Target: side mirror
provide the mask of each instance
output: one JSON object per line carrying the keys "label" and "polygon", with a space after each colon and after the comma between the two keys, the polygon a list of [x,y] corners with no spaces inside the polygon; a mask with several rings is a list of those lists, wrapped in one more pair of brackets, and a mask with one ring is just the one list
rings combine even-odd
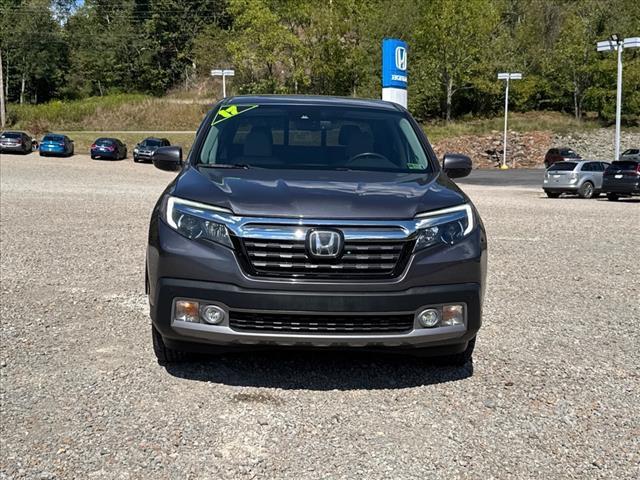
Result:
{"label": "side mirror", "polygon": [[460,154],[448,153],[443,156],[443,169],[449,178],[459,178],[468,176],[472,169],[472,161],[468,156]]}
{"label": "side mirror", "polygon": [[183,164],[182,157],[182,149],[178,146],[171,146],[169,147],[160,147],[155,150],[152,155],[152,162],[156,168],[167,171],[176,171],[181,169]]}

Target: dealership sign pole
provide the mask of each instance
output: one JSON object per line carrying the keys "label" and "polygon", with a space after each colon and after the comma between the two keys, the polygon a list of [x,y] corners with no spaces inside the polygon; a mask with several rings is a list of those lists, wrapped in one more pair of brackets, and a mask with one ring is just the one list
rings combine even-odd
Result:
{"label": "dealership sign pole", "polygon": [[[507,145],[507,135],[508,113],[509,84],[510,80],[518,80],[522,78],[522,73],[498,73],[498,79],[502,80],[506,80],[505,101],[505,111],[504,126],[503,149],[503,157],[502,162],[501,169],[507,169],[506,161]],[[515,157],[512,163],[512,167],[515,167]]]}
{"label": "dealership sign pole", "polygon": [[616,104],[616,118],[615,141],[615,153],[614,160],[619,160],[620,154],[620,140],[621,118],[622,88],[622,53],[624,49],[640,47],[640,37],[622,39],[617,35],[612,35],[608,40],[597,42],[596,46],[598,52],[617,50],[617,81]]}
{"label": "dealership sign pole", "polygon": [[211,76],[221,76],[222,78],[222,88],[223,98],[226,98],[226,77],[229,76],[234,76],[236,72],[232,69],[212,69],[211,72]]}
{"label": "dealership sign pole", "polygon": [[383,39],[382,44],[382,100],[393,102],[407,108],[407,54],[408,50],[406,42],[396,39]]}

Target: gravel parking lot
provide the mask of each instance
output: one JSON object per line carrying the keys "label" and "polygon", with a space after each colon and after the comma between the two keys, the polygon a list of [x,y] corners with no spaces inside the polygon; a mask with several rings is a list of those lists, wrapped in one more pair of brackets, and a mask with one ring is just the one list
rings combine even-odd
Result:
{"label": "gravel parking lot", "polygon": [[479,336],[473,368],[438,368],[412,358],[321,352],[234,355],[165,369],[157,365],[152,351],[143,276],[146,234],[151,207],[173,175],[132,161],[98,162],[79,155],[66,159],[1,155],[1,330],[0,375],[2,392],[0,478],[448,478],[601,478],[636,479],[640,477],[640,227],[640,201],[548,199],[536,188],[465,185],[484,218],[490,242],[489,276],[483,328]]}

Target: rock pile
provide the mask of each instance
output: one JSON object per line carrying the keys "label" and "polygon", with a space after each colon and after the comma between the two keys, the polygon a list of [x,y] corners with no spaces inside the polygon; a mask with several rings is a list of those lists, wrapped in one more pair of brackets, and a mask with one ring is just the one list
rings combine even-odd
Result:
{"label": "rock pile", "polygon": [[[548,149],[555,146],[572,148],[584,158],[611,161],[613,157],[613,145],[614,133],[613,129],[594,129],[590,131],[563,135],[554,134],[549,131],[537,131],[523,132],[509,131],[507,143],[507,162],[510,168],[515,160],[516,168],[543,168],[544,157]],[[439,159],[447,152],[460,153],[470,156],[475,168],[487,168],[494,167],[502,160],[503,142],[502,132],[494,131],[487,135],[470,135],[444,139],[433,144]],[[640,132],[623,132],[621,136],[621,149],[634,148],[640,148]]]}

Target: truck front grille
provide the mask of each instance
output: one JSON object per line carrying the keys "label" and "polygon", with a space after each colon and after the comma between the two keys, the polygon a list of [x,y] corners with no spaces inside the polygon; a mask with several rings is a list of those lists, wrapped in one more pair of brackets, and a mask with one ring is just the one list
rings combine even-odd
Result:
{"label": "truck front grille", "polygon": [[314,259],[307,254],[304,241],[288,240],[256,239],[246,238],[242,240],[244,254],[251,274],[265,276],[309,277],[318,278],[326,277],[335,278],[391,278],[400,275],[406,264],[414,242],[406,240],[345,240],[344,252],[339,259],[328,261]]}
{"label": "truck front grille", "polygon": [[230,313],[230,326],[233,330],[242,331],[292,333],[360,334],[393,333],[404,333],[412,330],[414,319],[413,314],[342,314],[273,313],[232,311]]}

